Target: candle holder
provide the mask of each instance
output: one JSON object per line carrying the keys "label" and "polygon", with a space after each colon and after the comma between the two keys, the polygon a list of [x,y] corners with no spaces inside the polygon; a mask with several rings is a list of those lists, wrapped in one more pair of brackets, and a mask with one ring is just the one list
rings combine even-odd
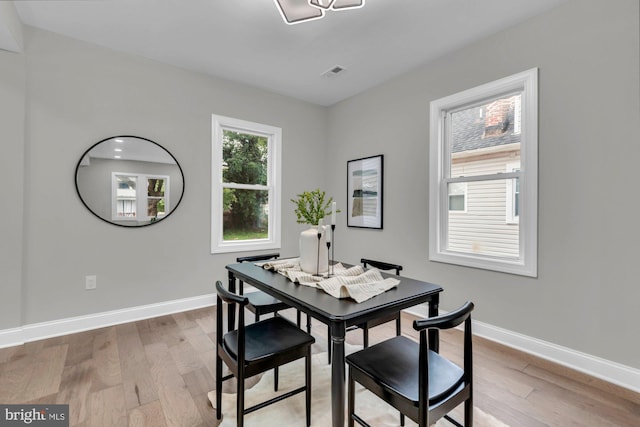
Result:
{"label": "candle holder", "polygon": [[323,233],[319,232],[317,234],[317,259],[316,274],[312,275],[315,277],[322,277],[319,273],[319,265],[320,247],[320,243],[322,235],[322,234]]}
{"label": "candle holder", "polygon": [[326,242],[327,250],[328,262],[328,266],[327,277],[333,277],[333,269],[332,260],[329,256],[331,246],[332,246],[330,241],[328,241]]}
{"label": "candle holder", "polygon": [[331,246],[331,255],[329,263],[330,267],[330,271],[331,275],[335,275],[334,266],[335,260],[334,256],[335,240],[335,230],[336,226],[334,222],[331,225],[331,239],[333,243]]}

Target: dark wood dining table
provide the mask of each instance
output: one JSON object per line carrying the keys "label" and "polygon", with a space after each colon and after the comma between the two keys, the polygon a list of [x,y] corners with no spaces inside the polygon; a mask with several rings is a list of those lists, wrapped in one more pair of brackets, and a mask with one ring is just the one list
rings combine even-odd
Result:
{"label": "dark wood dining table", "polygon": [[[361,324],[369,320],[423,303],[428,302],[428,316],[432,317],[438,314],[439,295],[443,290],[440,286],[426,282],[401,276],[394,276],[381,272],[384,277],[394,277],[400,280],[398,286],[359,304],[351,299],[338,299],[317,288],[296,284],[283,275],[263,268],[252,263],[227,264],[229,287],[229,291],[236,291],[236,280],[240,280],[279,299],[329,326],[332,346],[331,388],[332,396],[332,427],[345,427],[345,339],[346,329],[351,326]],[[438,338],[437,331],[430,331],[430,348],[438,352]],[[229,323],[234,324],[234,319],[230,316]]]}

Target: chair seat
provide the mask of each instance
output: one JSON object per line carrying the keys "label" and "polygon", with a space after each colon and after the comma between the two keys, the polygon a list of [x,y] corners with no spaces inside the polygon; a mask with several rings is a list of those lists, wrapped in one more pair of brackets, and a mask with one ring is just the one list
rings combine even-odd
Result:
{"label": "chair seat", "polygon": [[[247,365],[261,362],[261,360],[278,354],[285,351],[290,352],[297,348],[302,349],[316,342],[314,338],[300,329],[294,324],[281,317],[273,317],[245,327],[245,361]],[[235,330],[224,335],[223,340],[225,348],[231,356],[237,358],[238,350],[238,332]]]}
{"label": "chair seat", "polygon": [[287,309],[291,307],[279,300],[261,291],[256,291],[247,293],[243,296],[248,297],[249,303],[248,307],[250,311],[259,314],[265,314]]}
{"label": "chair seat", "polygon": [[[356,369],[403,397],[413,402],[417,407],[419,400],[419,344],[403,336],[399,336],[369,347],[346,357],[346,361],[350,365],[350,369]],[[429,400],[431,405],[437,403],[439,399],[447,396],[449,392],[460,386],[464,379],[464,371],[458,366],[434,352],[429,351]]]}

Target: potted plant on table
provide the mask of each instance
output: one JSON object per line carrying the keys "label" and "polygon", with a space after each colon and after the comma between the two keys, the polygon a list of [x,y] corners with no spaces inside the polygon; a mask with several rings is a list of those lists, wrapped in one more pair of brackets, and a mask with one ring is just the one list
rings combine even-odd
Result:
{"label": "potted plant on table", "polygon": [[[318,189],[311,191],[306,191],[297,195],[297,199],[290,199],[296,206],[295,212],[297,217],[297,223],[310,225],[311,227],[301,232],[299,244],[300,256],[300,266],[303,271],[314,274],[326,273],[328,269],[328,251],[322,249],[326,247],[327,233],[322,221],[325,216],[331,215],[333,221],[335,221],[335,213],[340,212],[335,210],[335,204],[332,197],[326,198],[326,192]],[[320,233],[320,239],[317,237]]]}

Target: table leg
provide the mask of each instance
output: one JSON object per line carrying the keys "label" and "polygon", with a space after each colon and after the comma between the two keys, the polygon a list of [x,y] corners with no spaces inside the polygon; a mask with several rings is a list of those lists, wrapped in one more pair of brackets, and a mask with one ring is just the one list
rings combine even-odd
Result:
{"label": "table leg", "polygon": [[[233,293],[237,292],[236,291],[236,280],[234,275],[230,270],[228,273],[228,290]],[[228,330],[230,331],[234,329],[235,321],[235,310],[233,309],[229,309],[228,312]]]}
{"label": "table leg", "polygon": [[345,415],[345,337],[346,330],[344,323],[336,323],[331,325],[332,357],[332,375],[331,380],[332,402],[332,427],[344,427]]}
{"label": "table leg", "polygon": [[[429,337],[429,344],[430,350],[435,352],[439,352],[439,331],[436,329],[431,329],[428,331]],[[428,317],[434,317],[438,316],[439,310],[439,294],[435,294],[429,302]]]}

